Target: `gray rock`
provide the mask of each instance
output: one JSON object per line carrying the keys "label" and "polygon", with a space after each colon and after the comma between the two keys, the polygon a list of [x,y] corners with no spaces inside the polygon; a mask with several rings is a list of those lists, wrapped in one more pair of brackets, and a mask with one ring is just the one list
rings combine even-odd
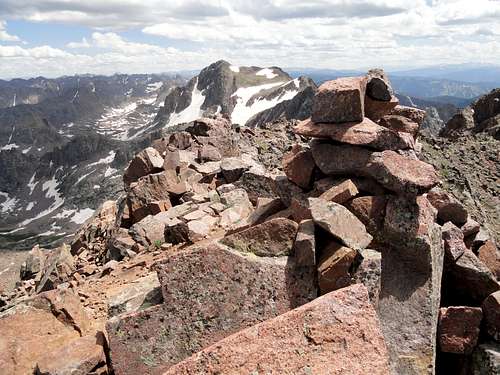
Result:
{"label": "gray rock", "polygon": [[368,290],[370,301],[376,310],[378,307],[381,284],[381,278],[382,256],[380,252],[369,249],[362,249],[358,251],[358,258],[356,259],[357,267],[352,278],[354,283],[363,283]]}
{"label": "gray rock", "polygon": [[475,350],[472,357],[473,358],[472,371],[472,375],[496,375],[500,374],[500,344],[493,342],[489,342],[484,344],[479,345]]}
{"label": "gray rock", "polygon": [[293,246],[293,250],[294,256],[296,260],[297,265],[304,266],[314,266],[316,263],[316,252],[315,229],[313,220],[304,220],[299,223],[299,225],[296,238]]}

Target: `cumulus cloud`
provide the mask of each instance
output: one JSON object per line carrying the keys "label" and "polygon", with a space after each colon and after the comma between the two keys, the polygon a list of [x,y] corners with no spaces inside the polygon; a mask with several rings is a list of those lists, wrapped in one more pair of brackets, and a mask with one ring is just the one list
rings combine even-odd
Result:
{"label": "cumulus cloud", "polygon": [[0,20],[0,41],[9,42],[17,42],[21,41],[20,38],[14,35],[9,34],[6,30],[6,22]]}

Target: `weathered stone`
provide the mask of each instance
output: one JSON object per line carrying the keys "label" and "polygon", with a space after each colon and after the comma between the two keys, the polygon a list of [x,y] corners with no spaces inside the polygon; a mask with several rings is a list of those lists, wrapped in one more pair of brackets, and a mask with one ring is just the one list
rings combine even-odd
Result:
{"label": "weathered stone", "polygon": [[268,218],[273,215],[285,208],[280,198],[257,198],[257,205],[255,209],[245,221],[245,225],[248,226],[260,224]]}
{"label": "weathered stone", "polygon": [[246,253],[252,253],[258,256],[274,257],[279,256],[290,255],[298,229],[298,225],[293,221],[282,218],[278,218],[263,222],[263,223],[249,228],[239,232],[228,235],[221,240],[222,243],[238,251]]}
{"label": "weathered stone", "polygon": [[186,243],[190,242],[189,229],[187,223],[177,218],[173,218],[165,225],[164,229],[164,233],[165,241],[169,243],[175,244],[182,243]]}
{"label": "weathered stone", "polygon": [[397,105],[393,110],[391,113],[393,115],[402,116],[407,118],[421,126],[425,118],[426,113],[425,110],[420,109],[412,107]]}
{"label": "weathered stone", "polygon": [[53,290],[38,295],[33,298],[23,301],[0,315],[0,369],[2,374],[19,375],[33,374],[37,363],[47,363],[45,359],[50,358],[51,354],[74,342],[82,336],[92,334],[90,327],[90,321],[79,301],[78,297],[69,291]]}
{"label": "weathered stone", "polygon": [[474,249],[478,249],[482,246],[488,241],[491,240],[491,236],[488,230],[483,227],[481,227],[472,240],[472,248]]}
{"label": "weathered stone", "polygon": [[191,166],[198,172],[204,176],[203,180],[204,182],[207,178],[209,180],[222,171],[220,167],[221,163],[220,161],[208,161],[201,164],[195,163]]}
{"label": "weathered stone", "polygon": [[198,151],[198,158],[201,162],[212,161],[219,161],[221,160],[221,156],[218,150],[214,146],[210,145],[203,145]]}
{"label": "weathered stone", "polygon": [[375,100],[369,97],[370,96],[365,96],[364,104],[365,112],[365,116],[373,121],[377,122],[384,116],[390,114],[399,103],[398,99],[394,95],[390,101],[385,101]]}
{"label": "weathered stone", "polygon": [[151,147],[149,147],[138,153],[130,163],[125,171],[123,179],[125,184],[128,185],[142,177],[152,173],[156,173],[163,169],[164,162],[163,158],[157,150]]}
{"label": "weathered stone", "polygon": [[359,192],[355,184],[350,180],[346,180],[338,185],[332,187],[320,195],[319,198],[323,199],[326,201],[334,202],[340,204],[342,204],[346,202],[357,195]]}
{"label": "weathered stone", "polygon": [[193,374],[206,375],[229,374],[362,374],[385,375],[389,373],[387,354],[375,312],[369,303],[366,290],[362,285],[356,285],[328,294],[290,312],[237,333],[216,344],[211,346],[169,369],[164,375]]}
{"label": "weathered stone", "polygon": [[480,325],[482,318],[482,308],[461,306],[450,306],[452,307],[441,308],[440,311],[438,329],[438,338],[440,350],[447,353],[464,354],[471,354],[478,340],[480,329]]}
{"label": "weathered stone", "polygon": [[245,170],[249,169],[250,166],[239,157],[231,157],[222,159],[220,167],[221,167],[222,174],[227,183],[232,183],[238,180],[242,175]]}
{"label": "weathered stone", "polygon": [[190,147],[192,142],[191,134],[187,132],[183,131],[181,132],[177,132],[170,135],[168,143],[176,148],[180,150],[184,150]]}
{"label": "weathered stone", "polygon": [[461,227],[462,233],[463,231],[464,238],[471,236],[479,232],[480,228],[480,224],[476,221],[469,217],[468,216],[467,222]]}
{"label": "weathered stone", "polygon": [[311,181],[315,166],[314,160],[310,151],[297,144],[294,144],[290,152],[286,153],[283,157],[282,161],[283,165],[283,170],[288,178],[293,182],[304,189],[310,188]]}
{"label": "weathered stone", "polygon": [[372,236],[377,237],[383,227],[385,212],[387,201],[387,196],[364,196],[355,198],[348,202],[346,206],[349,210],[352,213],[365,225],[366,229]]}
{"label": "weathered stone", "polygon": [[380,252],[369,249],[362,249],[358,251],[358,255],[355,261],[356,267],[352,277],[352,283],[362,283],[367,288],[372,305],[377,309],[378,307],[381,284],[381,269],[382,257]]}
{"label": "weathered stone", "polygon": [[366,232],[365,225],[346,208],[334,202],[327,202],[322,199],[316,198],[309,198],[309,205],[313,219],[315,224],[326,230],[345,245],[354,249],[359,249],[364,248],[372,241],[372,236]]}
{"label": "weathered stone", "polygon": [[120,230],[116,236],[114,236],[108,241],[107,246],[106,260],[115,260],[120,261],[126,257],[130,257],[131,253],[136,253],[138,247],[136,243],[132,237],[126,232],[124,233]]}
{"label": "weathered stone", "polygon": [[63,283],[68,281],[71,276],[75,271],[75,266],[73,258],[71,254],[69,246],[63,244],[58,248],[51,251],[48,254],[39,273],[36,275],[35,280],[36,293],[51,290]]}
{"label": "weathered stone", "polygon": [[475,124],[473,116],[473,110],[470,108],[465,108],[460,110],[452,116],[440,130],[439,133],[439,137],[452,138],[452,139],[456,138],[467,131],[471,132],[474,128]]}
{"label": "weathered stone", "polygon": [[415,195],[429,190],[439,182],[438,176],[433,166],[424,162],[417,160],[412,160],[404,157],[393,151],[384,151],[379,153],[373,153],[365,170],[367,175],[373,178],[386,188],[397,193]]}
{"label": "weathered stone", "polygon": [[129,229],[129,233],[134,240],[139,243],[145,246],[151,245],[158,241],[163,243],[165,239],[164,234],[165,228],[165,224],[169,221],[163,219],[162,213],[153,216],[149,215],[134,225]]}
{"label": "weathered stone", "polygon": [[483,302],[481,306],[483,311],[485,325],[487,333],[493,338],[497,341],[500,341],[500,291],[496,291],[487,297]]}
{"label": "weathered stone", "polygon": [[313,100],[312,111],[312,120],[315,122],[333,123],[354,122],[362,121],[364,117],[364,100],[366,85],[366,77],[347,77],[325,82],[319,87]]}
{"label": "weathered stone", "polygon": [[375,100],[386,101],[390,101],[393,95],[393,91],[389,79],[383,70],[384,69],[370,69],[367,74],[366,95],[370,97]]}
{"label": "weathered stone", "polygon": [[212,246],[207,248],[194,248],[173,254],[157,265],[158,273],[163,292],[164,304],[110,321],[107,326],[111,357],[115,374],[161,374],[171,366],[210,345],[236,332],[286,312],[315,298],[314,268],[297,267],[291,257],[259,257],[249,254],[244,254],[225,248]]}
{"label": "weathered stone", "polygon": [[364,148],[348,145],[334,145],[323,141],[313,140],[310,144],[313,157],[318,168],[326,175],[347,175],[351,174],[358,175],[365,169],[372,154],[372,152]]}
{"label": "weathered stone", "polygon": [[450,304],[463,304],[479,306],[487,296],[499,290],[500,286],[495,277],[491,272],[474,254],[471,250],[466,250],[463,254],[447,271],[443,278],[443,290],[447,293],[442,297],[447,299]]}
{"label": "weathered stone", "polygon": [[207,223],[202,220],[192,220],[187,223],[188,232],[188,236],[189,240],[193,243],[201,240],[206,237],[209,233],[210,231],[210,227]]}
{"label": "weathered stone", "polygon": [[444,222],[450,221],[457,226],[461,226],[467,222],[468,216],[467,210],[465,208],[459,201],[448,193],[438,188],[435,188],[427,193],[427,198],[431,203],[438,211],[438,218]]}
{"label": "weathered stone", "polygon": [[[349,178],[353,183],[356,187],[359,192],[370,195],[375,196],[382,195],[386,194],[386,190],[379,184],[374,180],[370,178],[349,176]],[[315,181],[314,186],[314,191],[312,194],[320,195],[325,192],[329,189],[346,181],[347,179],[346,177],[334,176],[330,176]]]}
{"label": "weathered stone", "polygon": [[349,271],[357,255],[357,251],[353,249],[343,246],[333,241],[321,252],[323,253],[318,263],[318,281],[321,294],[325,294],[338,289],[348,286],[351,282],[351,276]]}
{"label": "weathered stone", "polygon": [[361,122],[356,122],[333,124],[321,123],[313,122],[310,118],[300,122],[293,128],[294,133],[300,135],[310,137],[331,139],[338,142],[348,144],[369,147],[378,150],[393,150],[414,148],[414,141],[411,135],[402,132],[400,133],[377,124],[368,118],[364,118]]}
{"label": "weathered stone", "polygon": [[451,222],[446,222],[442,228],[442,236],[444,243],[445,256],[448,261],[454,263],[467,249],[463,239],[463,235],[462,231]]}
{"label": "weathered stone", "polygon": [[107,370],[105,354],[104,355],[105,338],[103,332],[98,332],[94,335],[91,335],[78,338],[51,352],[47,352],[45,356],[39,359],[36,366],[35,374],[60,375],[85,375],[94,373],[100,369]]}
{"label": "weathered stone", "polygon": [[285,206],[288,207],[290,206],[293,198],[299,199],[301,201],[305,200],[306,196],[300,187],[299,187],[292,182],[284,175],[276,175],[274,177],[276,190],[277,194],[280,198]]}
{"label": "weathered stone", "polygon": [[47,251],[42,250],[39,245],[35,245],[30,251],[26,259],[22,264],[20,268],[20,280],[28,280],[34,278],[42,269],[47,257]]}
{"label": "weathered stone", "polygon": [[293,245],[293,252],[297,265],[302,266],[314,266],[316,263],[316,255],[315,250],[316,246],[315,237],[315,231],[314,222],[311,220],[304,220],[299,223],[297,234],[295,241]]}
{"label": "weathered stone", "polygon": [[241,225],[245,220],[253,211],[253,207],[249,199],[247,192],[244,189],[239,188],[229,191],[220,193],[221,203],[228,207],[220,213],[221,218],[220,225],[224,228],[229,228]]}
{"label": "weathered stone", "polygon": [[272,175],[261,168],[251,168],[244,172],[240,178],[235,184],[239,187],[245,189],[251,202],[255,204],[258,198],[274,198],[278,197],[276,190],[276,184],[273,175]]}
{"label": "weathered stone", "polygon": [[484,344],[479,345],[475,350],[473,354],[473,360],[472,371],[473,375],[496,375],[500,373],[500,344],[493,342],[489,342]]}
{"label": "weathered stone", "polygon": [[435,365],[437,324],[439,311],[444,250],[442,246],[440,227],[435,222],[435,210],[425,198],[420,196],[413,201],[403,197],[390,197],[387,204],[383,235],[386,242],[382,249],[382,262],[381,285],[378,310],[382,328],[389,351],[393,370],[397,375],[433,374]]}
{"label": "weathered stone", "polygon": [[121,314],[135,312],[146,309],[151,306],[159,304],[163,302],[160,286],[157,275],[153,272],[130,283],[128,283],[117,289],[111,289],[106,291],[107,302],[108,306],[108,317],[112,317]]}
{"label": "weathered stone", "polygon": [[492,240],[487,240],[478,250],[478,257],[481,262],[493,273],[497,280],[500,280],[500,253],[495,244]]}
{"label": "weathered stone", "polygon": [[381,118],[379,124],[387,128],[397,132],[401,132],[408,133],[415,137],[418,133],[419,129],[419,125],[415,122],[403,116],[391,114],[392,115],[387,115]]}

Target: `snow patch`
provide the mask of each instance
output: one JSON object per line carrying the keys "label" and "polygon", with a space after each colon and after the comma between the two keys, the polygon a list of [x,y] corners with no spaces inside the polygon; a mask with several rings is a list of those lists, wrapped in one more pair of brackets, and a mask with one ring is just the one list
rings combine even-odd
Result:
{"label": "snow patch", "polygon": [[10,143],[6,145],[1,148],[0,149],[0,150],[4,150],[5,151],[19,148],[20,147],[16,144],[14,143]]}
{"label": "snow patch", "polygon": [[24,226],[38,219],[47,215],[60,207],[64,204],[64,199],[60,195],[57,189],[59,184],[54,174],[51,180],[46,181],[42,185],[42,191],[45,191],[45,197],[48,199],[53,199],[53,203],[46,209],[40,212],[39,214],[32,218],[25,220],[20,224]]}
{"label": "snow patch", "polygon": [[30,191],[30,194],[31,196],[35,188],[38,183],[38,181],[35,182],[36,171],[32,176],[30,180],[27,185],[29,187]]}
{"label": "snow patch", "polygon": [[113,162],[116,154],[115,151],[110,151],[108,156],[104,158],[102,158],[95,162],[88,165],[89,167],[101,164],[109,164]]}
{"label": "snow patch", "polygon": [[5,198],[4,202],[0,204],[1,211],[2,213],[6,213],[12,211],[15,207],[18,201],[18,199],[14,197],[9,197],[9,194],[4,192],[0,192],[0,196]]}
{"label": "snow patch", "polygon": [[26,208],[24,209],[27,211],[31,211],[31,210],[34,206],[34,202],[29,202]]}
{"label": "snow patch", "polygon": [[92,171],[79,177],[75,184],[76,185],[78,184],[84,179],[94,172],[96,171],[94,170],[92,170]]}
{"label": "snow patch", "polygon": [[238,73],[240,72],[240,67],[238,66],[234,66],[232,65],[228,68],[233,72]]}
{"label": "snow patch", "polygon": [[117,172],[118,172],[118,170],[110,167],[108,167],[105,172],[104,175],[104,177],[108,177],[111,176]]}
{"label": "snow patch", "polygon": [[23,154],[26,154],[31,150],[32,146],[29,147],[23,150],[22,151]]}
{"label": "snow patch", "polygon": [[171,126],[196,120],[197,119],[202,116],[202,112],[201,107],[205,101],[205,97],[202,91],[198,90],[198,78],[197,76],[191,96],[191,101],[190,105],[179,113],[172,113],[170,117],[169,122],[167,126]]}
{"label": "snow patch", "polygon": [[163,82],[157,82],[149,84],[148,84],[145,91],[146,93],[150,93],[158,90],[163,86]]}
{"label": "snow patch", "polygon": [[89,208],[85,208],[76,212],[70,220],[71,221],[77,224],[82,224],[84,223],[94,214],[95,210]]}
{"label": "snow patch", "polygon": [[77,211],[73,209],[69,210],[63,209],[61,212],[53,216],[52,218],[59,219],[67,218],[68,217],[72,215]]}
{"label": "snow patch", "polygon": [[278,76],[278,74],[274,73],[273,69],[267,68],[265,68],[260,70],[255,74],[259,76],[264,76],[268,79],[272,79]]}

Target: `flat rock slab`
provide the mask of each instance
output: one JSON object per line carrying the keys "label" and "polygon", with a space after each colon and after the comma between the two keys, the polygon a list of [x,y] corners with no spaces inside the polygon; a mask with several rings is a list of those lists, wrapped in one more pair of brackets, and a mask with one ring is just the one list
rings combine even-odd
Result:
{"label": "flat rock slab", "polygon": [[343,206],[333,202],[328,202],[319,198],[308,198],[309,205],[313,221],[319,226],[331,234],[341,242],[352,249],[360,249],[365,248],[372,240],[372,236],[367,232],[363,223],[353,214],[349,210]]}
{"label": "flat rock slab", "polygon": [[346,122],[355,122],[362,121],[364,117],[364,99],[366,87],[366,77],[347,77],[325,82],[319,87],[313,100],[312,111],[312,120],[315,122],[339,123]]}
{"label": "flat rock slab", "polygon": [[332,187],[320,195],[319,198],[340,204],[344,203],[357,195],[359,192],[355,184],[350,180],[346,180],[337,185]]}
{"label": "flat rock slab", "polygon": [[426,113],[424,110],[412,107],[398,105],[392,110],[391,115],[397,115],[405,117],[416,123],[420,126],[423,122],[425,118]]}
{"label": "flat rock slab", "polygon": [[373,121],[378,121],[384,116],[390,114],[399,103],[398,99],[394,96],[388,101],[375,100],[369,97],[370,96],[365,96],[365,100],[364,104],[365,108],[365,116],[369,118]]}
{"label": "flat rock slab", "polygon": [[231,374],[360,374],[385,375],[389,373],[387,353],[375,312],[369,303],[367,291],[361,284],[330,293],[290,312],[237,333],[209,347],[167,371],[164,375],[188,374],[192,375]]}
{"label": "flat rock slab", "polygon": [[318,263],[318,284],[322,295],[332,291],[348,286],[351,282],[351,276],[349,272],[353,263],[357,256],[357,251],[334,242],[332,242],[323,250],[323,254]]}
{"label": "flat rock slab", "polygon": [[284,218],[276,218],[263,222],[263,223],[233,234],[228,235],[221,240],[222,243],[238,251],[245,253],[252,253],[259,256],[269,256],[267,257],[290,255],[293,247],[298,228],[298,224],[291,220]]}
{"label": "flat rock slab", "polygon": [[291,257],[258,257],[252,254],[243,254],[224,247],[212,245],[206,248],[195,248],[173,254],[157,265],[158,272],[165,304],[109,321],[107,327],[112,362],[116,375],[161,374],[171,366],[212,344],[240,330],[289,311],[316,298],[315,271],[313,267],[297,267]]}
{"label": "flat rock slab", "polygon": [[415,137],[418,133],[419,129],[419,124],[406,117],[398,115],[391,114],[385,116],[379,121],[380,125],[397,132],[401,132],[408,133]]}
{"label": "flat rock slab", "polygon": [[379,150],[393,150],[414,148],[414,142],[412,136],[406,133],[400,133],[377,124],[368,118],[364,118],[361,122],[339,123],[334,124],[324,123],[315,123],[309,119],[299,122],[293,129],[294,133],[302,136],[331,139],[338,142],[354,145],[364,146]]}

